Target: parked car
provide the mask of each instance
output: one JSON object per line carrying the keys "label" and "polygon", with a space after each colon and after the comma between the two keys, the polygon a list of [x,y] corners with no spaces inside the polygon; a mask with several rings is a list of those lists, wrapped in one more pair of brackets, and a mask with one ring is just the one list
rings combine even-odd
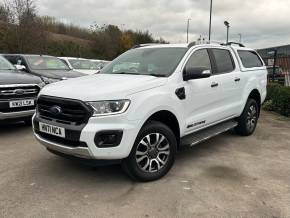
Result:
{"label": "parked car", "polygon": [[99,69],[96,65],[95,63],[90,60],[82,58],[66,57],[58,57],[62,60],[72,69],[79,72],[86,74],[93,74],[97,73]]}
{"label": "parked car", "polygon": [[42,77],[46,83],[50,83],[59,81],[71,78],[74,78],[86,75],[81,73],[70,69],[65,63],[56,57],[53,56],[41,55],[15,54],[6,54],[2,55],[13,64],[15,65],[18,70],[21,70],[34,75]]}
{"label": "parked car", "polygon": [[174,162],[176,151],[182,146],[192,146],[202,141],[233,128],[241,135],[246,136],[253,134],[258,121],[261,105],[266,96],[267,70],[261,58],[253,49],[230,45],[208,44],[201,45],[189,44],[141,45],[129,50],[104,67],[99,74],[72,80],[64,81],[47,86],[41,91],[37,103],[37,111],[33,119],[33,127],[36,138],[51,152],[68,157],[77,157],[83,160],[110,160],[119,161],[125,170],[132,178],[143,181],[149,181],[159,179],[169,171]]}
{"label": "parked car", "polygon": [[0,122],[6,121],[17,120],[25,121],[27,124],[31,124],[31,118],[35,111],[36,98],[41,88],[45,85],[41,78],[24,72],[20,72],[8,61],[4,57],[0,56]]}
{"label": "parked car", "polygon": [[102,60],[89,59],[94,63],[94,68],[98,70],[100,70],[109,63],[110,63],[110,61]]}
{"label": "parked car", "polygon": [[[274,81],[279,83],[283,85],[285,84],[285,76],[284,72],[283,72],[281,67],[277,66],[275,68]],[[272,66],[267,66],[268,76],[268,81],[272,81],[273,79],[274,67]]]}

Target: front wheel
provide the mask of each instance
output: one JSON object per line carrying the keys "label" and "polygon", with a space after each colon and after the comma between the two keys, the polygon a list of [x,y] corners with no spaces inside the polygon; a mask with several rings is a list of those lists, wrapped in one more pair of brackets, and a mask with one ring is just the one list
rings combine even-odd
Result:
{"label": "front wheel", "polygon": [[238,125],[235,129],[237,133],[243,136],[248,136],[252,134],[255,130],[259,116],[259,108],[256,100],[252,99],[248,99],[248,100],[244,109],[241,115],[238,119]]}
{"label": "front wheel", "polygon": [[166,175],[172,166],[174,162],[177,144],[175,136],[171,129],[162,123],[155,121],[150,121],[141,129],[135,141],[134,145],[130,154],[128,158],[123,161],[122,165],[127,174],[132,178],[141,181],[149,181],[156,180]]}

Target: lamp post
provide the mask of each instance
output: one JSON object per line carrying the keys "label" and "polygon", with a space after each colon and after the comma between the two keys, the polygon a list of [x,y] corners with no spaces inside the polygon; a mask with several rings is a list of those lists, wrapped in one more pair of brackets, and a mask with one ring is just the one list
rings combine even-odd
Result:
{"label": "lamp post", "polygon": [[228,44],[229,34],[229,26],[230,28],[229,23],[228,21],[224,21],[224,25],[226,26],[227,30],[226,44],[227,42]]}
{"label": "lamp post", "polygon": [[212,0],[210,0],[210,14],[209,27],[209,42],[210,44],[211,36],[211,29],[212,15]]}
{"label": "lamp post", "polygon": [[188,44],[188,40],[189,28],[189,21],[192,19],[188,18],[187,21],[187,42]]}

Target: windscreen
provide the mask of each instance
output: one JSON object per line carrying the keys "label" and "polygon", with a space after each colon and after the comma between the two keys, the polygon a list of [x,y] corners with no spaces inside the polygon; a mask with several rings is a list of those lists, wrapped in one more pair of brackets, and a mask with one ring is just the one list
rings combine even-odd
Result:
{"label": "windscreen", "polygon": [[68,66],[65,64],[59,59],[55,57],[39,56],[25,56],[26,59],[31,69],[36,70],[70,70]]}
{"label": "windscreen", "polygon": [[4,58],[5,57],[0,56],[0,70],[14,70],[15,68],[9,61]]}
{"label": "windscreen", "polygon": [[95,69],[95,65],[92,61],[88,60],[74,59],[68,59],[68,60],[71,65],[73,69],[77,69],[90,70]]}
{"label": "windscreen", "polygon": [[133,49],[128,51],[117,58],[102,69],[100,73],[109,74],[127,74],[146,75],[161,76],[166,77],[171,75],[186,52],[188,50],[185,48],[175,47],[171,47],[163,48],[157,47],[159,48],[145,48]]}

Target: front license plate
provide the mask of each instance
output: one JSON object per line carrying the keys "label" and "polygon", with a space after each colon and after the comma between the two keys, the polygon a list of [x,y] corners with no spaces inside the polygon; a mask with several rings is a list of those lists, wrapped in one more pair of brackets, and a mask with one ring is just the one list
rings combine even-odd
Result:
{"label": "front license plate", "polygon": [[22,107],[33,106],[34,104],[34,99],[25,99],[27,100],[22,100],[10,101],[9,103],[9,107],[12,108]]}
{"label": "front license plate", "polygon": [[61,127],[54,126],[49,124],[44,124],[46,123],[39,122],[39,131],[52,135],[57,136],[64,138],[65,138],[65,129]]}

